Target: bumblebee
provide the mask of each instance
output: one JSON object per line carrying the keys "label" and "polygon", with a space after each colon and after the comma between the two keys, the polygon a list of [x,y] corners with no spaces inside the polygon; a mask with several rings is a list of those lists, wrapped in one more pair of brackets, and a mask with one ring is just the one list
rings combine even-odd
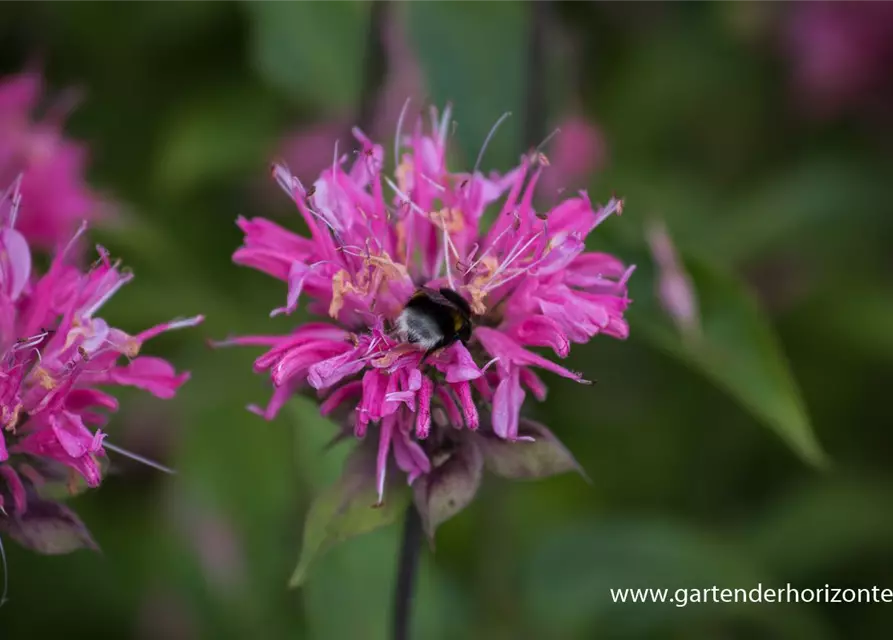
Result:
{"label": "bumblebee", "polygon": [[398,333],[404,341],[417,345],[425,350],[422,362],[433,352],[459,341],[464,344],[471,338],[472,326],[472,312],[469,304],[461,295],[448,287],[437,290],[422,287],[413,294],[398,317],[396,323]]}

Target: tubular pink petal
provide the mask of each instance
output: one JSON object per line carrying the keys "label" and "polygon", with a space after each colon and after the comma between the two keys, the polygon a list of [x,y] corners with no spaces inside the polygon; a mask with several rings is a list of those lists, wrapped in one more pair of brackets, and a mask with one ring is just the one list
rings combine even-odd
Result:
{"label": "tubular pink petal", "polygon": [[388,455],[393,434],[395,418],[394,416],[388,416],[382,421],[376,463],[376,485],[379,505],[383,503],[386,474],[388,462]]}
{"label": "tubular pink petal", "polygon": [[143,356],[133,360],[128,366],[116,368],[109,372],[108,380],[116,384],[137,387],[163,399],[171,399],[175,394],[177,389],[189,379],[190,374],[185,372],[178,375],[171,364],[160,358]]}
{"label": "tubular pink petal", "polygon": [[544,316],[533,316],[524,320],[512,330],[512,336],[522,344],[537,346],[550,346],[559,357],[565,358],[570,352],[570,343],[560,324],[554,319]]}
{"label": "tubular pink petal", "polygon": [[494,395],[492,420],[494,433],[501,438],[509,440],[516,440],[518,433],[518,421],[525,394],[519,383],[519,371],[518,367],[513,367],[508,375],[504,377],[498,386]]}
{"label": "tubular pink petal", "polygon": [[31,255],[27,242],[22,234],[13,229],[1,229],[0,234],[0,276],[5,294],[13,301],[17,300],[29,280],[31,272]]}
{"label": "tubular pink petal", "polygon": [[431,463],[421,446],[416,442],[412,440],[409,434],[397,429],[393,436],[394,457],[398,467],[407,474],[410,486],[419,476],[430,473],[431,469]]}
{"label": "tubular pink petal", "polygon": [[446,381],[449,383],[456,383],[464,381],[469,381],[481,377],[482,373],[467,348],[461,342],[457,342],[451,346],[449,350],[451,358],[450,364],[446,366]]}
{"label": "tubular pink petal", "polygon": [[288,288],[287,303],[285,307],[281,307],[273,310],[270,315],[274,317],[283,313],[290,315],[297,308],[297,304],[306,279],[310,272],[310,267],[303,263],[298,261],[294,261],[289,269],[288,280]]}
{"label": "tubular pink petal", "polygon": [[178,320],[174,320],[169,322],[158,325],[139,334],[135,337],[138,342],[142,343],[162,333],[169,331],[192,327],[196,326],[204,321],[204,316],[198,315],[192,317]]}
{"label": "tubular pink petal", "polygon": [[431,421],[431,415],[430,406],[432,397],[434,390],[434,383],[429,377],[422,377],[421,384],[418,395],[418,404],[416,424],[416,434],[419,439],[423,439],[427,438],[430,431]]}
{"label": "tubular pink petal", "polygon": [[324,416],[328,415],[341,405],[350,400],[360,395],[362,391],[362,381],[353,381],[347,383],[336,389],[320,404],[320,413]]}
{"label": "tubular pink petal", "polygon": [[352,349],[339,355],[328,358],[309,367],[307,379],[309,384],[314,388],[318,390],[330,387],[343,379],[364,369],[365,363],[360,357],[357,349]]}
{"label": "tubular pink petal", "polygon": [[500,358],[500,367],[508,368],[510,364],[522,366],[536,366],[550,371],[564,377],[583,382],[581,374],[569,370],[543,357],[525,350],[512,339],[500,331],[484,327],[478,327],[474,332],[486,350],[493,356]]}
{"label": "tubular pink petal", "polygon": [[457,396],[460,404],[467,427],[472,430],[476,430],[479,425],[479,417],[477,409],[472,397],[471,387],[468,381],[462,381],[451,385]]}
{"label": "tubular pink petal", "polygon": [[532,371],[528,368],[521,368],[519,372],[519,377],[520,381],[534,396],[540,402],[545,401],[548,389],[543,381]]}

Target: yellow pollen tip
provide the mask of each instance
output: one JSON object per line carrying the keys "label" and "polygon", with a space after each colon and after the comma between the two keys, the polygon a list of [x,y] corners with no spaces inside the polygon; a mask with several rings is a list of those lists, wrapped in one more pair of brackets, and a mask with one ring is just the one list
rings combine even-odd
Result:
{"label": "yellow pollen tip", "polygon": [[465,227],[464,216],[460,208],[454,207],[448,208],[444,207],[439,211],[432,214],[432,220],[442,228],[445,228],[447,232],[454,233],[462,231]]}
{"label": "yellow pollen tip", "polygon": [[39,366],[34,369],[33,374],[37,379],[38,383],[46,390],[53,390],[57,385],[57,381],[52,376],[52,375],[43,368]]}

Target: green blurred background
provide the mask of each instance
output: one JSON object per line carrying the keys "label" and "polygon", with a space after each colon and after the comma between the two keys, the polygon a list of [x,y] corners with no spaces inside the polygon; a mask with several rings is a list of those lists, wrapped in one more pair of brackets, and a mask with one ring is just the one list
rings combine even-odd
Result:
{"label": "green blurred background", "polygon": [[[390,107],[371,117],[363,105],[389,70],[388,84],[417,72],[429,103],[454,102],[460,154],[466,163],[502,111],[514,111],[489,150],[484,166],[505,168],[536,141],[524,137],[574,111],[601,128],[606,152],[587,181],[595,199],[624,195],[627,209],[597,230],[592,241],[641,266],[633,280],[632,336],[625,343],[604,338],[575,349],[569,364],[599,381],[589,388],[551,377],[548,402],[528,408],[570,446],[592,479],[592,486],[571,475],[532,484],[488,480],[472,507],[439,529],[436,553],[425,551],[413,623],[416,638],[881,638],[893,632],[891,604],[613,605],[607,589],[615,587],[893,586],[893,436],[891,430],[893,176],[889,65],[861,92],[817,93],[797,79],[801,57],[830,50],[825,39],[794,47],[789,30],[801,3],[550,3],[394,3],[375,19],[370,30],[404,42],[388,55],[367,46],[371,12],[369,3],[1,3],[0,72],[8,75],[37,60],[55,91],[76,86],[83,94],[67,132],[91,146],[90,180],[119,210],[119,221],[92,234],[135,270],[138,277],[107,306],[107,320],[131,332],[176,316],[206,313],[203,327],[160,337],[148,348],[194,374],[173,402],[123,393],[120,413],[109,427],[116,442],[178,468],[176,478],[118,461],[102,488],[73,500],[104,552],[44,558],[6,543],[11,599],[0,611],[0,638],[386,638],[399,526],[350,541],[320,559],[304,589],[285,589],[299,552],[304,515],[315,490],[336,478],[344,450],[320,453],[332,430],[309,403],[295,402],[272,424],[245,411],[246,404],[267,402],[268,382],[252,373],[252,349],[211,350],[205,342],[232,334],[285,332],[294,318],[267,318],[284,299],[285,285],[229,262],[240,240],[235,216],[268,216],[300,229],[289,202],[269,184],[269,162],[293,133],[323,126],[323,143],[304,147],[311,166],[328,162],[339,129],[360,117],[382,136],[395,129],[396,115]],[[697,353],[678,339],[656,309],[643,223],[660,215],[694,271],[711,350]],[[849,34],[867,49],[868,37]]]}

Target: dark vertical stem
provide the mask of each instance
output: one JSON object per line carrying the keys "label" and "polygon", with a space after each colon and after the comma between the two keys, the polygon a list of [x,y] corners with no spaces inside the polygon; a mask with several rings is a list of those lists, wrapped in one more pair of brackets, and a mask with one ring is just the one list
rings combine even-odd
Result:
{"label": "dark vertical stem", "polygon": [[363,64],[362,86],[356,118],[356,125],[367,132],[373,123],[381,86],[386,72],[386,57],[383,39],[386,26],[390,2],[386,0],[371,0],[370,13],[365,48]]}
{"label": "dark vertical stem", "polygon": [[534,147],[540,143],[545,136],[546,123],[545,50],[546,29],[550,10],[549,4],[550,0],[534,0],[528,4],[530,13],[530,33],[528,55],[527,87],[525,105],[524,140],[525,144]]}
{"label": "dark vertical stem", "polygon": [[422,533],[422,525],[420,516],[414,504],[410,504],[406,514],[401,543],[396,585],[394,597],[393,640],[408,640],[411,620],[411,606],[414,593],[414,585],[418,570]]}

